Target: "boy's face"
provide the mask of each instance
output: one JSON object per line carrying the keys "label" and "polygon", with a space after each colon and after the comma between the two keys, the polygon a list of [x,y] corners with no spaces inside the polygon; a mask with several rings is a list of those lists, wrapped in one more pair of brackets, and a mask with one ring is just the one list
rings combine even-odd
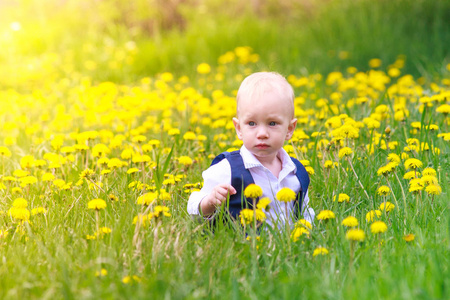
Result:
{"label": "boy's face", "polygon": [[256,99],[240,99],[238,104],[237,117],[232,119],[239,139],[243,140],[245,147],[260,160],[269,160],[275,158],[280,148],[284,145],[284,141],[291,138],[296,126],[297,121],[293,116],[293,104],[288,99],[281,99],[280,95],[275,91],[269,91],[264,93]]}

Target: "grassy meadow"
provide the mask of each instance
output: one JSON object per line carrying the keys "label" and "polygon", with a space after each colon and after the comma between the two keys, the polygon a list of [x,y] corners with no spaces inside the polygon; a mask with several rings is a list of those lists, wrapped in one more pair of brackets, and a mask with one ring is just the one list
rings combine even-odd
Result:
{"label": "grassy meadow", "polygon": [[[450,85],[450,5],[448,1],[273,1],[255,1],[256,7],[236,1],[133,1],[4,1],[0,14],[0,86],[0,299],[152,299],[450,299],[449,141]],[[312,226],[301,220],[292,229],[254,231],[252,215],[212,230],[207,222],[192,219],[185,210],[190,193],[201,188],[202,174],[216,154],[240,148],[231,120],[235,113],[235,94],[245,75],[264,70],[281,72],[294,87],[297,127],[293,138],[284,145],[287,152],[302,161],[311,177],[309,196],[317,218]]]}

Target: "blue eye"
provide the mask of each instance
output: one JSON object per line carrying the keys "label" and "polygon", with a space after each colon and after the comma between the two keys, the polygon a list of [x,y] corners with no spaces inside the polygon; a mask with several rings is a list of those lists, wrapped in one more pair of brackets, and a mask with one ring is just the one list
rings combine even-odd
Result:
{"label": "blue eye", "polygon": [[273,121],[269,123],[269,126],[275,126],[276,124],[276,122],[273,122]]}
{"label": "blue eye", "polygon": [[249,124],[249,126],[254,126],[257,124],[255,122],[251,121],[247,124]]}

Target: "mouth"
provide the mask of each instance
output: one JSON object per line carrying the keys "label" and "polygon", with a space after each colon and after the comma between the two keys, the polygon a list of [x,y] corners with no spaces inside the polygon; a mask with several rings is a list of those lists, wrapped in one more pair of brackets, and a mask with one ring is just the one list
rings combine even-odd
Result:
{"label": "mouth", "polygon": [[255,147],[258,149],[265,149],[269,148],[269,145],[265,144],[257,144]]}

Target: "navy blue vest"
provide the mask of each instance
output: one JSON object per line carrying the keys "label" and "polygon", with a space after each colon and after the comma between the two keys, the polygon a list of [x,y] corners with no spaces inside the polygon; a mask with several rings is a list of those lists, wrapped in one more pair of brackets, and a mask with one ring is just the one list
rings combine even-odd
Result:
{"label": "navy blue vest", "polygon": [[[246,200],[243,196],[243,192],[248,185],[254,183],[254,181],[249,170],[245,168],[243,160],[239,150],[231,152],[224,152],[215,157],[211,164],[211,166],[216,164],[225,158],[229,161],[231,168],[231,185],[236,189],[237,193],[233,195],[230,195],[229,204],[227,207],[230,214],[233,218],[238,218],[240,211],[244,208],[252,208],[251,198]],[[302,201],[306,194],[310,181],[309,176],[304,166],[295,158],[291,157],[292,160],[297,167],[296,175],[301,185],[301,189],[296,198],[294,205],[294,215],[299,218],[301,211]]]}

